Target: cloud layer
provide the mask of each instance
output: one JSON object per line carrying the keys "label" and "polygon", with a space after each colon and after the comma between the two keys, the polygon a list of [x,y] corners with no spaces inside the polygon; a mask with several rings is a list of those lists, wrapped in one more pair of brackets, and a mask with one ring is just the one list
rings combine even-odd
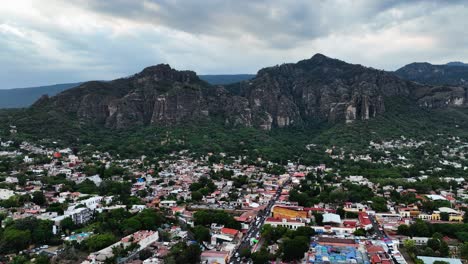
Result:
{"label": "cloud layer", "polygon": [[262,67],[308,58],[319,52],[332,57],[381,69],[394,70],[412,61],[428,61],[434,63],[443,63],[455,60],[468,61],[468,18],[468,6],[462,1],[437,1],[311,0],[256,0],[250,1],[220,0],[115,0],[111,1],[89,0],[61,1],[57,0],[18,0],[4,2],[0,8],[0,79],[0,88],[7,88],[96,79],[110,79],[134,73],[149,65],[168,63],[179,69],[191,69],[203,74],[232,73],[253,73]]}

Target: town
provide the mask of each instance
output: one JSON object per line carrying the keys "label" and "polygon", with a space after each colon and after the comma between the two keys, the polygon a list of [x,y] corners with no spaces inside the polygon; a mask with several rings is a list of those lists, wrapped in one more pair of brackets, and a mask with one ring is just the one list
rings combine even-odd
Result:
{"label": "town", "polygon": [[[440,174],[452,168],[461,172],[468,168],[465,158],[468,144],[452,137],[440,150],[437,163],[406,177],[393,178],[386,174],[379,178],[361,174],[346,167],[335,167],[324,164],[306,165],[291,161],[279,165],[260,158],[253,161],[220,153],[209,153],[198,157],[187,151],[174,152],[163,157],[141,157],[134,159],[122,159],[117,156],[90,149],[60,148],[52,143],[45,146],[26,142],[2,139],[0,149],[0,246],[1,262],[24,263],[29,259],[34,263],[210,263],[361,263],[382,264],[399,263],[460,263],[468,258],[467,188],[464,177],[453,174]],[[339,148],[329,148],[323,153],[338,164],[390,164],[394,167],[412,169],[412,150],[420,151],[422,157],[433,158],[435,154],[422,149],[428,142],[402,138],[393,141],[372,142],[358,153],[351,153]],[[430,150],[437,151],[434,143]]]}

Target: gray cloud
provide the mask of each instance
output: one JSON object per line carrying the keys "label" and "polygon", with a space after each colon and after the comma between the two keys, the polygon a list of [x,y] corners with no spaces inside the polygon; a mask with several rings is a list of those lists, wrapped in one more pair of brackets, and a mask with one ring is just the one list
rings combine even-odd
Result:
{"label": "gray cloud", "polygon": [[109,1],[87,0],[68,1],[52,0],[17,0],[3,5],[0,10],[0,67],[7,70],[0,72],[1,88],[96,79],[110,79],[131,74],[153,64],[168,63],[177,68],[194,70],[200,73],[252,73],[265,66],[294,61],[309,57],[318,52],[355,63],[391,70],[413,61],[426,61],[441,63],[452,60],[468,60],[468,35],[464,33],[468,25],[468,8],[463,1],[413,1],[335,0],[321,1],[301,0],[291,1],[281,0],[227,1],[215,0],[119,0]]}

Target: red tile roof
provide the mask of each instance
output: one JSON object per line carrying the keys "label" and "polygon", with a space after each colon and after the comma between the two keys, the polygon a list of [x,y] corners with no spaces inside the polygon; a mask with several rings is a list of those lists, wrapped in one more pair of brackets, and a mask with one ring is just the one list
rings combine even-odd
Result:
{"label": "red tile roof", "polygon": [[235,229],[227,228],[222,228],[221,231],[221,233],[226,234],[233,235],[233,236],[237,235],[239,231]]}
{"label": "red tile roof", "polygon": [[371,245],[367,247],[366,248],[368,253],[371,254],[381,253],[385,252],[385,251],[382,246]]}
{"label": "red tile roof", "polygon": [[358,216],[359,220],[361,224],[361,225],[365,226],[370,225],[372,224],[369,218],[367,213],[365,212],[360,212]]}

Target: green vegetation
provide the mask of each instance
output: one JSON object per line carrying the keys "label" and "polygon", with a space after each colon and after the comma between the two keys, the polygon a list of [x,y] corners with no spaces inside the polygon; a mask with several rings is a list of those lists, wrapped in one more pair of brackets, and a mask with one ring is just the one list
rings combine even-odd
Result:
{"label": "green vegetation", "polygon": [[213,223],[223,225],[228,228],[231,228],[239,230],[241,229],[241,226],[239,222],[235,220],[233,216],[226,212],[221,210],[201,210],[199,211],[198,211],[193,214],[195,225],[200,225],[208,227],[209,226]]}
{"label": "green vegetation", "polygon": [[83,242],[84,244],[83,246],[90,252],[98,251],[99,250],[111,245],[117,241],[117,239],[113,234],[109,233],[105,233],[101,234],[97,234],[92,236]]}
{"label": "green vegetation", "polygon": [[277,257],[281,257],[285,261],[295,261],[303,258],[304,254],[309,248],[310,237],[314,235],[315,231],[309,227],[300,227],[295,230],[292,230],[285,227],[278,227],[274,228],[269,225],[264,225],[261,230],[261,234],[264,241],[263,247],[258,254],[255,253],[251,255],[255,263],[265,263],[265,260],[274,259],[275,256],[268,254],[265,247],[273,243],[277,243],[281,239],[282,241]]}
{"label": "green vegetation", "polygon": [[163,263],[172,264],[184,263],[191,264],[195,264],[200,262],[201,249],[200,248],[198,244],[194,244],[188,245],[184,242],[180,242],[172,247],[169,253],[165,258]]}
{"label": "green vegetation", "polygon": [[413,240],[404,240],[404,246],[406,250],[413,260],[416,261],[416,256],[421,255],[425,256],[442,257],[448,257],[450,252],[449,253],[449,248],[446,242],[442,238],[442,234],[438,233],[434,233],[432,237],[427,241],[426,245],[421,246],[417,246]]}
{"label": "green vegetation", "polygon": [[400,225],[398,229],[398,234],[409,236],[430,237],[434,234],[441,234],[442,236],[446,236],[458,239],[463,242],[468,242],[468,223],[449,223],[440,223],[432,224],[421,220],[417,220],[417,221],[409,226],[405,225]]}
{"label": "green vegetation", "polygon": [[30,217],[14,221],[7,221],[5,228],[6,229],[0,230],[0,253],[3,254],[17,252],[25,249],[32,244],[38,245],[49,244],[57,244],[60,240],[52,234],[52,222],[38,219],[36,218]]}

